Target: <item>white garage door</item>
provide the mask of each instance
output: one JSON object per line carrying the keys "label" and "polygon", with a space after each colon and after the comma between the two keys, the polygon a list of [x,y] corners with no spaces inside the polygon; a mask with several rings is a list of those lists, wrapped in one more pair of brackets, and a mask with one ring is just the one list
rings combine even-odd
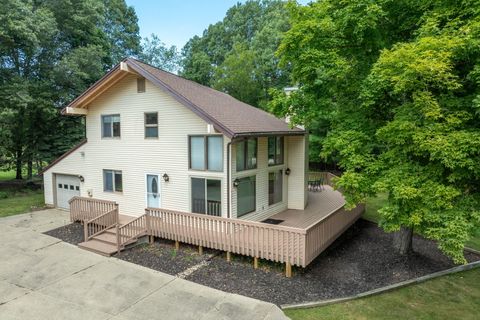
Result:
{"label": "white garage door", "polygon": [[75,196],[80,196],[80,182],[78,176],[64,175],[57,174],[56,177],[57,200],[56,207],[62,208],[69,209],[69,205],[68,201]]}

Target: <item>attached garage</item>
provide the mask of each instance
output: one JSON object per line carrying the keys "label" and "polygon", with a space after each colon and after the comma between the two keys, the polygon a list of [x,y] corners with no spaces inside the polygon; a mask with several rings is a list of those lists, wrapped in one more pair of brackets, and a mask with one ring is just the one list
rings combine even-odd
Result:
{"label": "attached garage", "polygon": [[72,175],[56,174],[55,184],[56,192],[56,201],[55,205],[60,208],[69,209],[69,205],[68,201],[75,196],[80,196],[80,180],[78,176]]}

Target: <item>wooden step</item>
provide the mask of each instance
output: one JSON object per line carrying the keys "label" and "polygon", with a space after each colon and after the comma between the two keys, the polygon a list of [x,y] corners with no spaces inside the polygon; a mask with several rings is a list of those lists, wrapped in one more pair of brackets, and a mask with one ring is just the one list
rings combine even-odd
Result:
{"label": "wooden step", "polygon": [[116,233],[104,232],[100,234],[93,237],[93,239],[104,242],[108,244],[116,245],[117,241],[117,238]]}
{"label": "wooden step", "polygon": [[78,246],[79,247],[83,249],[97,253],[106,256],[110,256],[117,252],[117,246],[112,244],[107,243],[94,239],[92,239],[85,242],[79,243]]}

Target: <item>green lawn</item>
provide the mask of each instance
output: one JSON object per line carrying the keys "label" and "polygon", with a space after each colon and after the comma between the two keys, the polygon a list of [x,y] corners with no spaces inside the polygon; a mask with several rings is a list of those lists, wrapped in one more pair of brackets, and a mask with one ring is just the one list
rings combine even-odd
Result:
{"label": "green lawn", "polygon": [[31,211],[32,207],[36,208],[40,208],[44,207],[44,199],[43,190],[38,190],[34,191],[28,190],[24,190],[16,192],[6,192],[8,198],[0,198],[0,217],[4,217],[12,215],[19,214]]}
{"label": "green lawn", "polygon": [[[43,190],[34,190],[26,189],[16,190],[15,188],[7,187],[0,188],[0,217],[4,217],[17,214],[28,212],[32,210],[32,208],[40,208],[44,207],[44,199]],[[13,180],[15,177],[15,171],[0,171],[0,181],[4,181]]]}
{"label": "green lawn", "polygon": [[321,307],[306,309],[285,310],[286,315],[294,319],[310,320],[315,319],[478,319],[480,312],[480,269],[477,269],[446,276],[379,295]]}

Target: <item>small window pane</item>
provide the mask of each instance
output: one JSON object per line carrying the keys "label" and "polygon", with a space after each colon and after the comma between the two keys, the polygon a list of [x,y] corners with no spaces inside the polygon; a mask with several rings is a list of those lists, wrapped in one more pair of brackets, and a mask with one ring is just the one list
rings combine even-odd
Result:
{"label": "small window pane", "polygon": [[284,144],[284,138],[282,137],[269,137],[268,140],[268,164],[270,165],[274,165],[283,164],[283,160],[284,154],[283,150]]}
{"label": "small window pane", "polygon": [[102,135],[103,133],[103,137],[111,137],[112,135],[112,130],[111,117],[109,116],[102,116],[102,122],[103,130]]}
{"label": "small window pane", "polygon": [[204,137],[190,137],[190,163],[191,169],[200,170],[204,170],[205,168],[205,141]]}
{"label": "small window pane", "polygon": [[64,189],[68,189],[68,185],[66,184],[63,185]]}
{"label": "small window pane", "polygon": [[219,180],[207,180],[207,209],[206,207],[207,214],[217,216],[221,216],[221,181]]}
{"label": "small window pane", "polygon": [[154,125],[158,124],[158,113],[154,112],[156,113],[146,113],[145,116],[145,123],[148,125]]}
{"label": "small window pane", "polygon": [[58,184],[58,188],[62,189],[60,188],[62,188],[62,184]]}
{"label": "small window pane", "polygon": [[209,136],[208,139],[208,170],[218,171],[222,171],[223,167],[223,152],[222,154],[223,148],[223,138],[220,136]]}
{"label": "small window pane", "polygon": [[205,179],[197,178],[192,178],[191,182],[192,192],[192,212],[195,213],[202,213],[202,214],[206,213],[205,208]]}
{"label": "small window pane", "polygon": [[113,125],[113,137],[120,137],[120,122],[118,121],[119,122],[114,122]]}
{"label": "small window pane", "polygon": [[70,185],[70,190],[74,190],[74,186],[72,185]]}
{"label": "small window pane", "polygon": [[158,127],[146,127],[145,130],[145,137],[150,138],[154,138],[158,137]]}
{"label": "small window pane", "polygon": [[76,188],[76,191],[79,191],[79,186],[74,187]]}
{"label": "small window pane", "polygon": [[138,93],[142,93],[145,92],[145,78],[137,78],[137,91]]}
{"label": "small window pane", "polygon": [[278,164],[283,164],[283,137],[277,137],[276,142],[276,146],[275,163]]}
{"label": "small window pane", "polygon": [[247,165],[246,163],[247,169],[252,169],[256,168],[257,164],[257,140],[256,138],[254,139],[250,139],[248,140],[247,151]]}
{"label": "small window pane", "polygon": [[268,163],[269,165],[273,165],[275,162],[275,137],[269,137],[268,140]]}
{"label": "small window pane", "polygon": [[237,188],[237,217],[240,217],[248,213],[255,211],[256,201],[256,180],[255,176],[250,177],[239,179],[239,184]]}
{"label": "small window pane", "polygon": [[240,171],[245,170],[245,141],[241,141],[236,144],[236,165],[237,171]]}
{"label": "small window pane", "polygon": [[105,170],[104,173],[104,190],[107,191],[113,191],[113,172],[109,170]]}
{"label": "small window pane", "polygon": [[121,172],[115,172],[115,191],[120,192],[122,192],[123,191],[122,176]]}

